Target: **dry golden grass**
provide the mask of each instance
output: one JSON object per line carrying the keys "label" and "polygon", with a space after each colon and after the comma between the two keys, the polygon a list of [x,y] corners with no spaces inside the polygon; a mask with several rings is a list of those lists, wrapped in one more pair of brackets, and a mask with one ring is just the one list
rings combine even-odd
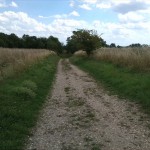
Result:
{"label": "dry golden grass", "polygon": [[74,55],[77,56],[87,56],[86,52],[82,50],[79,50],[75,52]]}
{"label": "dry golden grass", "polygon": [[23,70],[28,67],[35,62],[51,54],[55,54],[54,52],[46,50],[40,49],[14,49],[0,48],[0,80],[1,80],[6,77],[10,76]]}
{"label": "dry golden grass", "polygon": [[150,48],[117,48],[103,48],[96,50],[94,53],[94,58],[98,59],[99,60],[110,62],[114,64],[122,66],[126,66],[132,69],[135,69],[141,71],[150,71]]}

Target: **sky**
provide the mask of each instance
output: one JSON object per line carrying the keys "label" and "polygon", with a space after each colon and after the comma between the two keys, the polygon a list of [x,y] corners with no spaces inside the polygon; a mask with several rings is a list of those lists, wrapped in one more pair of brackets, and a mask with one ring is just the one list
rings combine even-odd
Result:
{"label": "sky", "polygon": [[0,32],[8,34],[14,33],[20,37],[24,34],[40,37],[48,37],[51,35],[59,38],[61,42],[65,43],[67,38],[72,35],[72,31],[79,29],[83,29],[96,30],[99,35],[109,44],[114,43],[117,45],[126,46],[135,43],[146,44],[150,45],[150,0],[0,0]]}

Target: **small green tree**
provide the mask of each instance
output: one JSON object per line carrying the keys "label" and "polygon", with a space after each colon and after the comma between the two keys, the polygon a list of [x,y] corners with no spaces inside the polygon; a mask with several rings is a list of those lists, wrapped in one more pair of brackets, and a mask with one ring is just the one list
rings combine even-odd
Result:
{"label": "small green tree", "polygon": [[92,51],[103,46],[106,46],[106,42],[99,36],[95,30],[90,30],[80,29],[76,31],[73,31],[73,35],[67,39],[67,44],[68,48],[71,48],[71,51],[74,52],[80,49],[84,50],[84,52],[85,50],[88,56],[92,53]]}

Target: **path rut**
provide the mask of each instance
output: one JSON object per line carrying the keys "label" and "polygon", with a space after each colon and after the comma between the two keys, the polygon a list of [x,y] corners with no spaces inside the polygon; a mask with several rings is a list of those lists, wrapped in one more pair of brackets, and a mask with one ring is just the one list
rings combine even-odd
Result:
{"label": "path rut", "polygon": [[75,66],[71,64],[68,59],[61,59],[58,65],[58,69],[55,83],[52,91],[49,95],[40,116],[36,127],[33,131],[33,135],[29,139],[26,150],[150,150],[150,122],[147,116],[139,110],[138,105],[134,103],[124,100],[120,100],[116,95],[111,95],[100,86],[102,85],[98,85],[95,80],[86,73],[82,71]]}

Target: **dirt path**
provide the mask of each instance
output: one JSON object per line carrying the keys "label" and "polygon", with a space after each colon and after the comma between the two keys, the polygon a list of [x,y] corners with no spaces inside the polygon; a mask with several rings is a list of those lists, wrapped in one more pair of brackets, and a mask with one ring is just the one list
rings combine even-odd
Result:
{"label": "dirt path", "polygon": [[68,60],[60,60],[58,67],[58,71],[54,88],[48,99],[42,112],[38,123],[32,137],[29,139],[29,143],[26,150],[150,150],[150,129],[148,128],[148,124],[150,128],[150,123],[144,114],[140,113],[136,105],[130,102],[118,100],[117,96],[109,96],[108,92],[104,91],[102,87],[98,86],[95,81],[84,72],[80,70],[76,67],[70,64]]}

